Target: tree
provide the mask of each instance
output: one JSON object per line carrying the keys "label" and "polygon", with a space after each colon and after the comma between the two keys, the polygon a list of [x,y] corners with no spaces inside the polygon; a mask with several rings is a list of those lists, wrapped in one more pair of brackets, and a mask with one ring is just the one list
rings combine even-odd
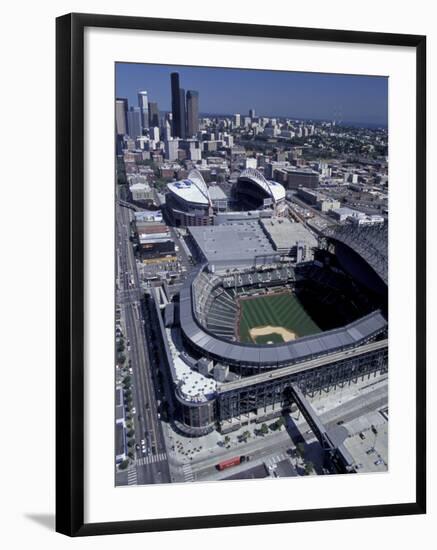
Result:
{"label": "tree", "polygon": [[267,424],[263,423],[260,430],[262,435],[266,435],[267,434],[269,430]]}
{"label": "tree", "polygon": [[299,442],[297,445],[297,452],[302,459],[304,458],[305,450],[305,445],[303,442]]}
{"label": "tree", "polygon": [[119,465],[119,469],[122,470],[126,469],[128,466],[129,465],[129,461],[126,459],[127,460],[123,460]]}
{"label": "tree", "polygon": [[304,467],[304,473],[305,475],[309,475],[314,472],[314,467],[313,463],[309,461],[309,462],[306,463]]}
{"label": "tree", "polygon": [[230,442],[230,438],[229,436],[225,436],[224,441],[225,445],[228,445]]}

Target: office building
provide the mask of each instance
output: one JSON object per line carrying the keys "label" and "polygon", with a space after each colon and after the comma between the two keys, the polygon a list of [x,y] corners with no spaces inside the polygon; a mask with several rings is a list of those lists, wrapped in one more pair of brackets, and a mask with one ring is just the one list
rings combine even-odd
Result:
{"label": "office building", "polygon": [[187,105],[187,132],[189,137],[196,135],[199,130],[199,95],[197,91],[192,90],[188,90],[186,95]]}
{"label": "office building", "polygon": [[180,88],[179,93],[179,100],[180,122],[179,124],[180,128],[180,136],[173,136],[175,137],[179,137],[183,139],[186,138],[186,122],[187,120],[186,105],[185,90],[182,88]]}
{"label": "office building", "polygon": [[179,140],[175,139],[171,139],[173,140],[167,140],[165,143],[165,147],[166,159],[173,161],[178,159]]}
{"label": "office building", "polygon": [[308,169],[301,169],[301,170],[290,168],[286,170],[288,174],[287,181],[287,189],[296,189],[300,187],[312,188],[313,189],[319,186],[319,176],[318,172]]}
{"label": "office building", "polygon": [[143,132],[149,128],[149,121],[148,104],[148,100],[147,91],[142,91],[138,92],[138,104],[141,111],[141,120],[142,128]]}
{"label": "office building", "polygon": [[149,110],[149,127],[159,127],[160,125],[159,113],[158,104],[157,102],[149,102],[148,106]]}
{"label": "office building", "polygon": [[128,100],[125,98],[117,98],[116,101],[115,109],[116,127],[116,131],[117,135],[125,135],[128,133],[127,130],[128,129],[127,118]]}
{"label": "office building", "polygon": [[185,89],[180,88],[179,77],[179,73],[171,73],[171,85],[172,107],[173,137],[186,138],[186,120],[185,97]]}
{"label": "office building", "polygon": [[127,112],[128,135],[134,139],[142,135],[141,111],[139,107],[131,107]]}
{"label": "office building", "polygon": [[149,129],[149,133],[150,139],[156,142],[158,142],[160,139],[160,132],[159,127],[150,127]]}

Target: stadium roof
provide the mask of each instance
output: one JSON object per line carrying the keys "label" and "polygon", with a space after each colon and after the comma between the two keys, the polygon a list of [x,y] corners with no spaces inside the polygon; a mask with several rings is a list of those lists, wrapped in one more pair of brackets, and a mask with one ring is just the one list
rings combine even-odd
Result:
{"label": "stadium roof", "polygon": [[238,179],[251,181],[257,185],[265,191],[273,200],[273,202],[277,202],[285,198],[285,188],[279,183],[272,181],[267,180],[261,172],[256,169],[252,168],[247,168],[241,172]]}
{"label": "stadium roof", "polygon": [[260,345],[235,343],[219,338],[203,327],[196,319],[193,306],[192,286],[199,274],[207,266],[203,266],[191,273],[187,278],[183,287],[180,292],[180,321],[181,329],[187,339],[203,354],[231,364],[247,365],[249,367],[259,366],[261,368],[271,369],[299,362],[337,351],[354,348],[368,341],[384,331],[387,327],[387,322],[378,310],[343,327],[304,337],[282,344]]}
{"label": "stadium roof", "polygon": [[188,202],[207,206],[211,204],[211,200],[206,183],[198,170],[191,170],[189,173],[187,178],[176,182],[171,182],[167,184],[167,188],[173,193],[184,200]]}
{"label": "stadium roof", "polygon": [[324,230],[324,236],[333,240],[340,242],[349,247],[362,257],[381,279],[386,284],[388,284],[388,225],[384,224],[362,228],[348,224],[348,225],[329,227]]}

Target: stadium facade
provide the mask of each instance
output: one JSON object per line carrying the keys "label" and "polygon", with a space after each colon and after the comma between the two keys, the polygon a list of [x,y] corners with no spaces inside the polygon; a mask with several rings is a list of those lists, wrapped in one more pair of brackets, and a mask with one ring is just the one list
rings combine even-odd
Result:
{"label": "stadium facade", "polygon": [[[321,239],[314,260],[297,263],[275,254],[272,248],[264,255],[255,246],[244,264],[232,255],[232,246],[227,261],[225,248],[221,265],[213,261],[214,253],[200,237],[199,228],[194,228],[191,237],[205,252],[196,266],[188,275],[178,293],[170,300],[162,287],[151,289],[150,307],[153,312],[174,391],[175,421],[179,429],[192,436],[202,435],[217,428],[224,434],[252,422],[262,422],[278,415],[291,404],[291,388],[296,385],[305,394],[326,390],[386,371],[388,367],[387,285],[384,271],[374,261],[384,254],[384,231],[366,232],[366,238],[353,239],[351,235],[327,234]],[[262,301],[266,297],[285,293],[298,297],[315,318],[320,329],[315,333],[267,343],[243,342],[239,336],[241,299]],[[336,248],[343,251],[348,246],[352,256],[357,256],[358,261],[352,264],[342,263],[342,254],[336,255]],[[227,225],[228,237],[234,232],[235,242],[244,223]]]}

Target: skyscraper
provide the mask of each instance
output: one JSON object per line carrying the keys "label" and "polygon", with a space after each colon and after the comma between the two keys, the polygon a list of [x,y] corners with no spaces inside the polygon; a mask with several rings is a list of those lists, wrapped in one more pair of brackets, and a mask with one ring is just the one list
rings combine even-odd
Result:
{"label": "skyscraper", "polygon": [[171,88],[172,104],[173,126],[173,137],[185,138],[186,134],[186,120],[185,97],[185,90],[181,89],[179,83],[179,73],[171,73]]}
{"label": "skyscraper", "polygon": [[237,128],[238,127],[241,125],[241,115],[237,113],[237,114],[234,115],[234,124]]}
{"label": "skyscraper", "polygon": [[142,115],[140,107],[131,107],[127,112],[128,131],[128,135],[134,139],[142,135],[142,120],[141,115]]}
{"label": "skyscraper", "polygon": [[249,112],[249,117],[253,119],[254,117],[255,119],[256,114],[255,109],[250,109]]}
{"label": "skyscraper", "polygon": [[185,89],[181,88],[179,90],[179,96],[180,108],[179,106],[180,114],[180,136],[178,137],[185,138],[186,136],[186,106]]}
{"label": "skyscraper", "polygon": [[138,94],[138,105],[141,111],[141,123],[143,131],[149,129],[149,121],[148,100],[147,91],[139,91]]}
{"label": "skyscraper", "polygon": [[193,136],[198,133],[199,127],[199,95],[197,91],[192,90],[188,90],[186,95],[187,111],[187,132],[189,138]]}
{"label": "skyscraper", "polygon": [[159,114],[158,103],[154,102],[149,102],[148,106],[149,108],[149,127],[159,127],[160,125]]}
{"label": "skyscraper", "polygon": [[117,135],[127,135],[127,118],[128,100],[125,98],[116,98],[115,112],[116,124],[116,131]]}

